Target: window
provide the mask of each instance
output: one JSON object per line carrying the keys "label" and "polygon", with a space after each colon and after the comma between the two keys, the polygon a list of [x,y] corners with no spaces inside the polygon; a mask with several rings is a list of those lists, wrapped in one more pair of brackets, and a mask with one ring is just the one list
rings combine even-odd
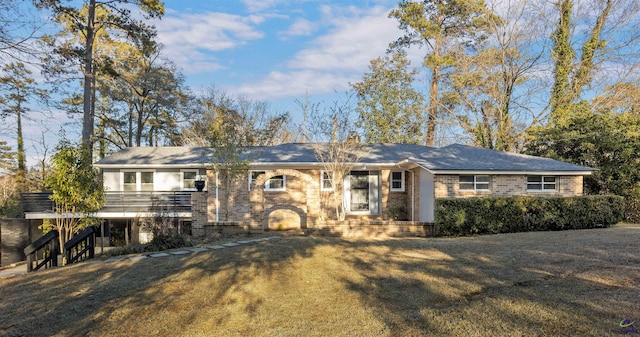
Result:
{"label": "window", "polygon": [[390,180],[391,187],[391,191],[395,191],[402,192],[405,190],[404,183],[404,171],[392,171],[391,174]]}
{"label": "window", "polygon": [[285,176],[281,175],[279,176],[275,176],[269,179],[265,184],[265,190],[274,191],[284,191],[286,188],[286,181]]}
{"label": "window", "polygon": [[459,189],[466,191],[489,191],[490,179],[489,175],[460,175],[459,178]]}
{"label": "window", "polygon": [[266,172],[264,171],[250,171],[249,174],[249,190],[251,189],[251,185],[257,178],[260,174],[264,174]]}
{"label": "window", "polygon": [[197,175],[198,171],[196,170],[189,171],[185,170],[186,171],[182,171],[182,188],[186,190],[192,190],[196,189],[195,184],[196,178],[197,180]]}
{"label": "window", "polygon": [[154,171],[145,171],[141,172],[131,171],[126,171],[122,173],[122,190],[127,192],[144,191],[154,191]]}
{"label": "window", "polygon": [[140,172],[141,178],[141,191],[153,191],[154,189],[154,173],[152,172]]}
{"label": "window", "polygon": [[124,172],[123,175],[123,191],[131,192],[137,190],[137,181],[136,176],[137,176],[136,172]]}
{"label": "window", "polygon": [[333,190],[332,181],[333,176],[333,172],[329,171],[322,171],[321,174],[321,191],[331,191]]}
{"label": "window", "polygon": [[539,192],[550,191],[556,191],[557,183],[556,185],[557,179],[555,176],[527,176],[527,191]]}
{"label": "window", "polygon": [[[265,191],[286,191],[286,176],[281,175],[279,176],[275,176],[269,179],[265,183]],[[249,191],[252,183],[257,179],[257,177],[261,174],[265,173],[265,171],[250,171],[249,178]]]}

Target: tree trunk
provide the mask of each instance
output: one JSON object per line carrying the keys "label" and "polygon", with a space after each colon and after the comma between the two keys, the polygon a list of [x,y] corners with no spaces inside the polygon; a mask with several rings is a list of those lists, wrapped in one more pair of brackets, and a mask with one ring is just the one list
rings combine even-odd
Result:
{"label": "tree trunk", "polygon": [[137,112],[136,121],[137,122],[136,131],[135,143],[137,147],[141,147],[141,142],[143,131],[143,126],[144,128],[143,121],[144,107],[141,103],[140,107]]}
{"label": "tree trunk", "polygon": [[612,4],[611,0],[607,0],[605,7],[598,17],[596,23],[591,32],[588,40],[584,42],[582,48],[581,59],[577,70],[571,82],[570,94],[569,96],[572,101],[580,98],[583,88],[591,83],[593,68],[594,70],[594,59],[597,51],[606,47],[606,43],[600,37],[611,8]]}
{"label": "tree trunk", "polygon": [[128,141],[127,145],[128,147],[132,147],[133,145],[133,125],[134,109],[131,105],[129,108],[128,128],[128,137],[127,141]]}
{"label": "tree trunk", "polygon": [[17,118],[17,150],[18,172],[19,177],[26,177],[26,172],[27,172],[25,155],[23,135],[22,129],[21,112],[21,107],[19,101],[16,112]]}
{"label": "tree trunk", "polygon": [[93,67],[93,53],[95,14],[96,0],[90,0],[88,7],[87,26],[84,61],[84,77],[83,100],[83,115],[82,138],[82,142],[87,148],[92,149],[92,142],[94,117],[92,109],[93,79],[95,75]]}
{"label": "tree trunk", "polygon": [[569,77],[572,70],[572,63],[574,59],[575,53],[570,43],[571,17],[571,11],[573,4],[573,0],[563,0],[559,5],[560,17],[556,31],[553,37],[555,46],[552,53],[555,60],[554,79],[554,83],[551,94],[550,103],[551,110],[550,115],[553,123],[558,123],[564,116],[568,104],[570,100],[568,93],[569,81]]}
{"label": "tree trunk", "polygon": [[434,146],[436,122],[437,113],[437,109],[438,99],[437,100],[438,92],[439,68],[435,67],[432,70],[432,76],[430,86],[430,93],[428,113],[427,124],[426,145],[432,147]]}
{"label": "tree trunk", "polygon": [[[438,105],[439,86],[440,76],[440,67],[437,63],[432,66],[432,76],[430,84],[429,99],[429,103],[427,123],[426,145],[432,147],[435,145],[435,134]],[[441,37],[436,37],[434,45],[433,54],[436,59],[440,55],[441,41]]]}

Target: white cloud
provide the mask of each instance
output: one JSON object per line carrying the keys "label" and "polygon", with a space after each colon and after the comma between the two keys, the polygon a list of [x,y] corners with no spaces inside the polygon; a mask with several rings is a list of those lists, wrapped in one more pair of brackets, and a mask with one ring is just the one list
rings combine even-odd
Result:
{"label": "white cloud", "polygon": [[165,55],[188,73],[195,73],[219,69],[223,67],[209,53],[237,47],[245,44],[249,41],[263,38],[264,34],[253,26],[264,21],[263,17],[255,15],[246,17],[230,14],[210,12],[195,14],[184,14],[172,13],[161,20],[155,22],[158,32],[158,41],[164,45],[164,50]]}
{"label": "white cloud", "polygon": [[279,0],[242,0],[242,3],[246,6],[248,11],[251,12],[259,12],[274,7],[278,4]]}
{"label": "white cloud", "polygon": [[289,26],[287,30],[278,34],[284,37],[293,36],[308,36],[312,34],[316,29],[317,24],[310,21],[302,18],[297,18],[294,23]]}
{"label": "white cloud", "polygon": [[320,94],[349,90],[349,83],[360,80],[367,68],[371,59],[384,55],[389,43],[398,38],[401,34],[394,19],[388,18],[389,9],[380,6],[368,9],[360,9],[353,7],[338,7],[320,6],[323,24],[330,26],[328,33],[317,38],[309,43],[307,48],[301,50],[285,63],[286,70],[270,72],[264,79],[239,86],[234,91],[260,99],[271,99],[304,95],[307,91],[311,94]]}
{"label": "white cloud", "polygon": [[328,93],[344,91],[349,89],[348,83],[358,79],[358,75],[344,73],[342,74],[310,70],[301,70],[297,71],[285,72],[276,71],[269,73],[265,78],[258,82],[253,84],[247,84],[234,88],[230,88],[232,92],[250,97],[254,99],[267,100],[289,97],[296,97],[303,96],[307,93],[314,94]]}

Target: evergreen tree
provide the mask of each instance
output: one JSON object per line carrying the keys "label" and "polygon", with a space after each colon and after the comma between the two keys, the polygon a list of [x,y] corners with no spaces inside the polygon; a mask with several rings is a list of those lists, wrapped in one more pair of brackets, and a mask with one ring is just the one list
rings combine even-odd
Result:
{"label": "evergreen tree", "polygon": [[357,125],[364,130],[365,141],[372,143],[409,143],[416,144],[423,143],[424,117],[424,96],[413,88],[414,77],[418,71],[408,69],[410,63],[404,51],[397,51],[391,56],[380,57],[372,60],[369,67],[370,72],[366,73],[362,81],[351,85],[358,96],[356,111],[360,115]]}
{"label": "evergreen tree", "polygon": [[31,71],[25,67],[23,63],[9,63],[2,68],[3,74],[0,78],[0,106],[2,106],[1,115],[4,119],[10,117],[15,118],[16,123],[17,159],[17,174],[20,181],[25,179],[27,171],[26,157],[24,143],[22,122],[27,109],[27,105],[33,98],[42,98],[47,96],[46,91],[37,88],[34,80],[31,76]]}

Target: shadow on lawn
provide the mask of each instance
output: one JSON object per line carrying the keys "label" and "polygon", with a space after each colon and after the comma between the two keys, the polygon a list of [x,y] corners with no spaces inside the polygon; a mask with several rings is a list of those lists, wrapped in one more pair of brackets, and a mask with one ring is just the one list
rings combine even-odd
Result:
{"label": "shadow on lawn", "polygon": [[[231,292],[237,291],[253,280],[253,276],[259,274],[267,278],[292,259],[310,257],[313,245],[298,245],[291,247],[279,244],[277,250],[272,249],[273,241],[256,243],[200,253],[108,263],[90,262],[0,280],[0,336],[89,335],[96,331],[98,335],[110,335],[109,330],[122,331],[122,325],[136,326],[136,320],[142,326],[146,320],[168,318],[164,325],[167,331],[145,331],[150,335],[174,335],[177,327],[186,326],[199,315],[200,306],[222,306],[228,303]],[[246,312],[256,311],[260,304],[260,298],[244,303]],[[201,294],[189,294],[189,285],[209,290]],[[172,313],[177,313],[180,321],[172,321]],[[231,317],[221,317],[214,324]],[[187,299],[192,303],[177,303]]]}
{"label": "shadow on lawn", "polygon": [[343,242],[345,262],[357,270],[361,277],[342,280],[348,288],[358,293],[363,304],[373,309],[386,326],[390,335],[471,336],[503,336],[570,335],[601,336],[621,333],[617,323],[624,319],[638,319],[640,291],[640,250],[637,243],[640,238],[640,227],[557,232],[546,232],[491,235],[465,238],[364,240]]}
{"label": "shadow on lawn", "polygon": [[[203,331],[213,332],[220,325],[262,315],[270,292],[257,280],[287,287],[291,275],[284,273],[312,260],[343,288],[346,296],[353,297],[382,323],[386,330],[367,335],[407,336],[412,335],[451,336],[544,335],[615,335],[617,323],[626,318],[638,320],[640,291],[640,251],[637,243],[640,238],[639,228],[608,228],[610,229],[491,235],[467,238],[360,240],[294,237],[194,254],[112,263],[84,263],[55,270],[34,273],[0,281],[0,336],[67,335],[114,335],[139,334],[171,336],[193,324]],[[318,249],[328,247],[335,253],[326,264],[314,260]],[[239,312],[227,311],[228,306],[239,308]]]}

